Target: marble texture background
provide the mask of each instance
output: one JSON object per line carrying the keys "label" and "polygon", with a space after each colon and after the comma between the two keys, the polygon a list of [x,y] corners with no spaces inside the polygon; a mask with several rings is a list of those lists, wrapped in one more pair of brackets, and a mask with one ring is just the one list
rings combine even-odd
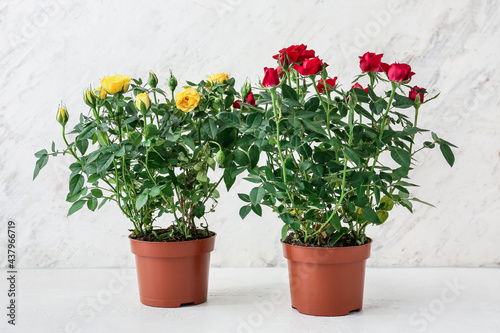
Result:
{"label": "marble texture background", "polygon": [[[432,129],[458,146],[455,167],[449,168],[437,149],[418,156],[418,167],[412,174],[412,181],[422,185],[413,192],[417,197],[435,204],[438,209],[416,204],[413,215],[399,206],[385,224],[368,231],[374,242],[370,266],[441,266],[500,267],[500,117],[499,76],[500,4],[495,1],[454,0],[438,1],[300,1],[296,0],[262,1],[225,0],[198,1],[83,1],[51,0],[14,2],[5,0],[0,2],[0,265],[6,267],[6,222],[11,219],[17,223],[18,267],[64,268],[69,267],[130,267],[134,265],[127,238],[129,224],[116,207],[108,205],[95,214],[85,210],[66,218],[69,204],[65,202],[69,158],[51,159],[36,181],[32,181],[35,151],[50,147],[51,140],[61,147],[60,127],[54,118],[59,101],[65,101],[71,116],[70,127],[78,114],[86,110],[81,97],[84,86],[98,84],[102,76],[118,73],[145,78],[150,69],[156,72],[165,88],[169,70],[173,69],[181,83],[187,79],[196,81],[214,73],[227,72],[242,82],[247,77],[256,83],[264,68],[275,64],[271,56],[284,46],[305,43],[330,64],[329,73],[347,87],[359,70],[357,57],[367,51],[383,53],[387,62],[408,62],[416,73],[411,83],[426,87],[433,94],[441,92],[439,99],[421,109],[420,126]],[[279,239],[280,222],[266,209],[263,219],[251,214],[243,222],[237,215],[241,203],[235,194],[249,189],[250,184],[239,180],[229,194],[223,191],[217,212],[208,217],[212,229],[219,233],[211,264],[220,267],[246,267],[285,266]]]}

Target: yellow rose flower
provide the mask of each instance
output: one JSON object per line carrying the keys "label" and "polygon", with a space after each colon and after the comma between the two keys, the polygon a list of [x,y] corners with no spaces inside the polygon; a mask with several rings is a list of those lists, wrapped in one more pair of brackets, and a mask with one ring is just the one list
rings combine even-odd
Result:
{"label": "yellow rose flower", "polygon": [[105,76],[101,81],[101,85],[104,90],[108,93],[110,94],[114,94],[122,92],[122,93],[127,92],[130,84],[131,78],[128,76],[124,76],[117,74],[113,76]]}
{"label": "yellow rose flower", "polygon": [[135,107],[143,113],[147,111],[150,107],[151,102],[147,94],[148,93],[141,93],[136,96]]}
{"label": "yellow rose flower", "polygon": [[56,116],[56,120],[63,126],[65,126],[69,119],[69,115],[66,108],[63,106],[59,106]]}
{"label": "yellow rose flower", "polygon": [[101,99],[105,99],[107,95],[106,89],[105,91],[102,87],[97,87],[99,88],[94,89],[94,94],[100,98]]}
{"label": "yellow rose flower", "polygon": [[212,75],[207,79],[210,84],[215,83],[215,82],[220,84],[227,83],[227,82],[229,79],[229,75],[225,73],[217,73],[219,74],[214,74]]}
{"label": "yellow rose flower", "polygon": [[176,103],[177,108],[178,108],[184,112],[189,112],[196,108],[199,104],[201,98],[196,89],[192,88],[193,87],[189,87],[184,89],[184,91],[178,92],[175,97]]}

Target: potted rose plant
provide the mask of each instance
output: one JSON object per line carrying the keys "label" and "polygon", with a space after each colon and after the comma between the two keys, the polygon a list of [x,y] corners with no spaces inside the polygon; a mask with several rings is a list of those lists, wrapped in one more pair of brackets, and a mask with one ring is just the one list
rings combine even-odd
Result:
{"label": "potted rose plant", "polygon": [[[223,173],[213,172],[217,164],[224,169],[224,153],[232,150],[237,130],[227,126],[220,114],[228,114],[235,99],[239,95],[234,88],[234,79],[225,74],[216,74],[198,84],[191,83],[173,96],[178,82],[172,74],[168,82],[170,94],[159,88],[157,76],[151,72],[147,82],[120,75],[104,77],[99,88],[85,91],[84,100],[90,109],[88,114],[81,114],[72,132],[65,134],[69,116],[65,106],[59,106],[56,119],[62,126],[62,134],[66,147],[58,151],[52,143],[52,151],[41,150],[34,155],[38,157],[34,173],[35,178],[51,156],[70,154],[75,160],[70,166],[69,191],[66,200],[72,203],[68,216],[85,206],[93,212],[112,200],[132,223],[130,239],[131,248],[136,257],[140,297],[143,304],[161,307],[176,307],[186,303],[198,304],[206,301],[210,253],[214,247],[215,233],[209,230],[204,214],[215,210],[219,195],[218,186],[224,178],[229,189],[235,177],[230,170]],[[167,227],[157,227],[160,219],[172,218],[172,223]],[[225,164],[230,165],[230,158]]]}
{"label": "potted rose plant", "polygon": [[[239,210],[242,219],[252,210],[261,215],[261,205],[270,206],[284,223],[281,238],[285,257],[288,259],[292,306],[302,313],[317,315],[343,315],[362,308],[365,263],[370,253],[371,240],[365,232],[368,225],[380,225],[386,221],[394,205],[400,205],[412,211],[412,202],[423,202],[410,194],[409,172],[416,166],[414,156],[424,149],[431,149],[438,145],[447,162],[453,166],[452,144],[431,132],[429,140],[418,144],[416,135],[428,134],[428,131],[417,126],[420,107],[436,97],[426,98],[426,89],[408,85],[414,73],[409,65],[397,63],[389,65],[381,61],[382,54],[367,53],[360,57],[361,73],[355,78],[353,86],[341,87],[336,78],[328,75],[327,64],[304,45],[297,45],[281,50],[274,58],[278,60],[277,68],[266,68],[260,87],[261,93],[255,94],[256,106],[245,104],[240,127],[242,138],[252,143],[248,148],[247,179],[257,185],[247,194],[238,194],[246,204]],[[267,157],[263,166],[256,165],[261,152]],[[366,79],[367,83],[364,89],[360,82]]]}

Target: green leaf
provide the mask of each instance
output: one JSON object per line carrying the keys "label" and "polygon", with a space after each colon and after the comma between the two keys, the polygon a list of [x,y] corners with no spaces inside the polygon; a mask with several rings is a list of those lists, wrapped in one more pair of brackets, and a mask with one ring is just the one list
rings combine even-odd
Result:
{"label": "green leaf", "polygon": [[46,154],[40,156],[36,163],[33,175],[33,180],[37,177],[41,169],[47,164],[49,158],[50,157]]}
{"label": "green leaf", "polygon": [[257,204],[258,205],[251,205],[251,207],[252,211],[259,216],[262,216],[262,209],[261,205]]}
{"label": "green leaf", "polygon": [[91,192],[93,196],[97,198],[101,198],[103,195],[103,194],[102,190],[98,189],[92,189]]}
{"label": "green leaf", "polygon": [[243,178],[243,179],[252,183],[257,183],[257,184],[262,182],[263,181],[259,178],[251,177],[247,177]]}
{"label": "green leaf", "polygon": [[360,164],[360,159],[358,155],[353,149],[349,147],[345,147],[344,152],[347,157],[357,165],[359,166]]}
{"label": "green leaf", "polygon": [[33,155],[35,155],[35,157],[40,158],[43,156],[48,155],[48,153],[46,149],[42,149],[44,150],[41,150],[37,152]]}
{"label": "green leaf", "polygon": [[320,102],[319,98],[315,97],[313,97],[307,101],[304,106],[304,110],[307,111],[309,111],[316,112],[320,104]]}
{"label": "green leaf", "polygon": [[134,132],[129,135],[128,139],[132,145],[136,146],[140,144],[142,140],[142,134],[137,132]]}
{"label": "green leaf", "polygon": [[240,121],[238,117],[233,113],[227,112],[222,112],[218,114],[217,117],[228,126],[233,127],[239,128],[240,126]]}
{"label": "green leaf", "polygon": [[400,148],[396,148],[391,150],[391,155],[392,159],[402,166],[406,168],[410,166],[411,160],[411,155],[407,151]]}
{"label": "green leaf", "polygon": [[249,196],[251,202],[254,206],[258,204],[263,198],[265,194],[265,189],[262,187],[256,187],[252,189]]}
{"label": "green leaf", "polygon": [[84,184],[85,180],[84,176],[83,176],[80,174],[76,174],[70,179],[69,186],[69,190],[70,196],[73,196],[81,190]]}
{"label": "green leaf", "polygon": [[247,202],[251,202],[250,198],[247,194],[239,193],[238,192],[238,196],[242,201]]}
{"label": "green leaf", "polygon": [[99,159],[96,161],[97,171],[96,173],[100,173],[107,170],[109,166],[113,163],[114,159],[114,154],[112,153],[108,153],[101,155]]}
{"label": "green leaf", "polygon": [[102,153],[98,150],[90,153],[87,157],[86,163],[89,164],[96,160],[100,155]]}
{"label": "green leaf", "polygon": [[86,200],[81,199],[83,200],[79,200],[72,205],[69,210],[67,216],[69,216],[71,215],[82,208],[85,205],[86,201]]}
{"label": "green leaf", "polygon": [[408,97],[396,94],[394,97],[393,107],[398,108],[408,108],[414,106],[414,102]]}
{"label": "green leaf", "polygon": [[445,144],[440,144],[440,149],[444,157],[448,164],[452,167],[455,161],[455,158],[450,146],[449,146]]}
{"label": "green leaf", "polygon": [[77,149],[79,150],[82,155],[84,155],[87,149],[89,144],[87,139],[82,139],[84,140],[77,140],[76,145]]}
{"label": "green leaf", "polygon": [[414,197],[415,198],[409,199],[413,201],[414,201],[430,206],[434,208],[437,208],[432,204],[427,202]]}
{"label": "green leaf", "polygon": [[139,210],[147,203],[148,199],[148,193],[144,193],[144,192],[140,194],[136,201],[135,205],[137,210]]}
{"label": "green leaf", "polygon": [[257,128],[261,125],[262,121],[262,115],[259,113],[253,113],[249,115],[248,116],[246,122],[247,126],[248,126],[251,128]]}
{"label": "green leaf", "polygon": [[319,134],[326,136],[326,133],[322,126],[323,125],[319,122],[309,120],[305,119],[301,119],[306,128]]}
{"label": "green leaf", "polygon": [[240,214],[241,219],[243,219],[248,215],[251,210],[252,210],[250,206],[244,206],[242,207],[241,207],[239,211],[239,216]]}
{"label": "green leaf", "polygon": [[215,138],[217,136],[217,132],[218,132],[217,126],[215,122],[212,118],[211,119],[210,117],[208,121],[210,130],[211,138]]}
{"label": "green leaf", "polygon": [[316,164],[311,167],[311,171],[312,171],[314,175],[318,176],[322,176],[324,172],[324,167],[320,165]]}
{"label": "green leaf", "polygon": [[234,167],[232,164],[231,167],[228,167],[224,169],[224,175],[223,173],[224,182],[228,191],[232,186],[234,183],[236,179],[236,175],[233,175]]}
{"label": "green leaf", "polygon": [[155,186],[151,188],[149,195],[152,197],[158,196],[161,192],[159,187]]}
{"label": "green leaf", "polygon": [[313,167],[313,162],[312,162],[308,160],[305,161],[301,164],[299,169],[301,170],[299,171],[304,171],[309,169],[312,165]]}
{"label": "green leaf", "polygon": [[249,150],[250,166],[250,168],[254,168],[257,164],[259,160],[260,156],[260,152],[259,148],[255,145],[252,145]]}
{"label": "green leaf", "polygon": [[336,214],[335,213],[330,221],[330,223],[334,228],[335,230],[339,231],[341,230],[341,226],[340,217]]}
{"label": "green leaf", "polygon": [[243,166],[244,166],[248,165],[249,161],[249,158],[247,154],[241,150],[237,149],[233,150],[234,160],[238,165]]}
{"label": "green leaf", "polygon": [[296,91],[292,88],[286,84],[283,84],[282,87],[282,94],[284,99],[288,98],[293,100],[298,101],[298,97]]}
{"label": "green leaf", "polygon": [[90,125],[91,126],[87,126],[80,134],[77,139],[79,140],[83,140],[92,138],[94,136],[95,132],[95,124],[94,126]]}
{"label": "green leaf", "polygon": [[368,207],[363,207],[361,208],[363,215],[363,217],[366,218],[367,221],[376,224],[380,224],[381,222],[379,218],[372,208]]}
{"label": "green leaf", "polygon": [[286,238],[289,230],[290,229],[289,225],[285,224],[286,225],[283,225],[281,232],[281,241],[285,241]]}
{"label": "green leaf", "polygon": [[95,211],[98,205],[98,200],[96,198],[92,197],[87,202],[87,208],[92,211]]}

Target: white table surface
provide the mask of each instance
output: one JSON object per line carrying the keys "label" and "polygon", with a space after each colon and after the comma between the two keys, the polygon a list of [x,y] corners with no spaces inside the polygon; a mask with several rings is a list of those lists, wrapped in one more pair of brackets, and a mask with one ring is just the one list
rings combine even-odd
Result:
{"label": "white table surface", "polygon": [[7,324],[7,292],[6,271],[2,270],[0,289],[1,314],[0,332],[97,332],[242,332],[359,332],[363,333],[464,332],[500,332],[500,269],[434,268],[367,268],[363,310],[343,317],[319,317],[303,315],[291,308],[286,268],[211,268],[208,301],[204,304],[173,309],[152,308],[139,303],[135,269],[22,269],[18,271],[18,293],[16,327]]}

